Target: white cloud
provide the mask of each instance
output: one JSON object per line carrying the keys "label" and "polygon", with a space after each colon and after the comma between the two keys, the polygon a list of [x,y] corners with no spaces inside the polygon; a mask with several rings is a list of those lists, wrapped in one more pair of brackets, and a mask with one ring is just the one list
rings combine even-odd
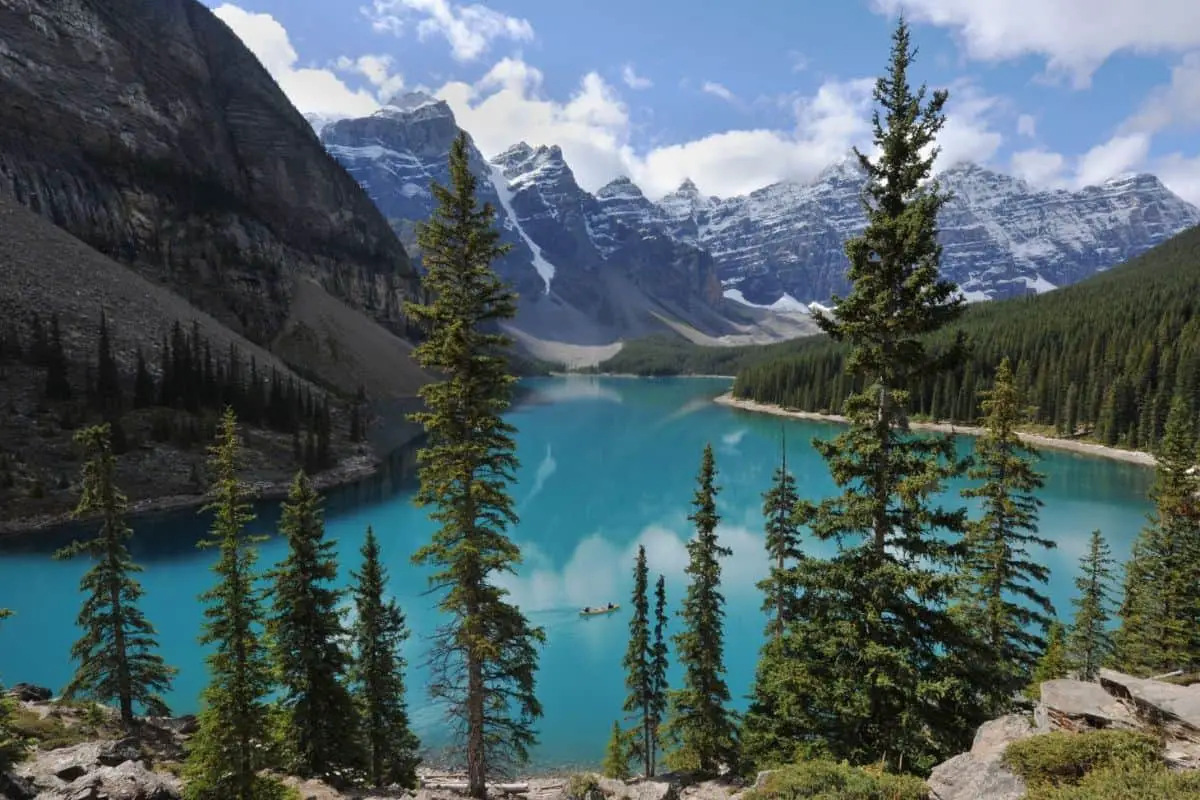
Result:
{"label": "white cloud", "polygon": [[1018,135],[1032,138],[1036,137],[1036,121],[1033,116],[1026,114],[1020,114],[1017,120],[1017,131]]}
{"label": "white cloud", "polygon": [[367,90],[351,90],[331,70],[297,66],[299,58],[284,27],[269,14],[252,13],[228,2],[214,9],[214,14],[229,26],[234,32],[259,59],[294,105],[301,111],[338,115],[363,115],[371,113],[378,105],[378,99]]}
{"label": "white cloud", "polygon": [[622,79],[627,86],[634,90],[643,90],[652,87],[653,83],[650,79],[637,75],[632,65],[626,64],[622,69]]}
{"label": "white cloud", "polygon": [[732,103],[735,99],[733,92],[720,83],[708,81],[702,85],[702,91],[706,93],[710,94]]}
{"label": "white cloud", "polygon": [[1200,51],[1185,55],[1172,70],[1170,82],[1152,91],[1139,110],[1126,124],[1125,129],[1154,132],[1174,128],[1189,130],[1200,128]]}
{"label": "white cloud", "polygon": [[[788,130],[758,129],[722,131],[691,141],[644,149],[634,148],[629,108],[616,90],[595,71],[584,75],[575,91],[563,102],[546,96],[542,72],[518,58],[502,58],[477,83],[449,82],[434,92],[450,104],[460,125],[470,132],[485,155],[494,155],[518,141],[559,145],[582,187],[593,191],[620,174],[631,176],[651,198],[664,195],[690,176],[704,193],[726,196],[746,193],[780,180],[810,180],[854,146],[869,147],[871,140],[869,117],[874,78],[825,81],[812,96],[793,99],[790,108],[795,124]],[[230,4],[217,10],[269,70],[300,111],[344,115],[368,115],[403,82],[386,55],[339,59],[335,66],[345,75],[361,75],[377,92],[350,89],[332,70],[296,69],[297,56],[283,27],[269,15],[249,13]],[[965,84],[952,89],[939,167],[960,159],[987,160],[1002,140],[992,125],[1000,105]]]}
{"label": "white cloud", "polygon": [[422,41],[439,34],[450,44],[452,57],[460,61],[474,61],[489,50],[492,42],[499,39],[507,39],[518,42],[534,39],[533,26],[526,19],[509,16],[480,4],[461,5],[444,0],[373,0],[372,5],[364,10],[376,31],[401,34],[409,16],[416,15],[422,17],[417,24],[417,35]]}
{"label": "white cloud", "polygon": [[340,71],[361,75],[377,88],[378,96],[382,99],[391,98],[405,86],[402,74],[390,72],[393,62],[391,55],[365,55],[354,59],[344,56],[339,58],[336,63]]}
{"label": "white cloud", "polygon": [[1017,176],[1036,186],[1057,188],[1064,184],[1063,174],[1068,162],[1063,155],[1041,149],[1032,149],[1015,152],[1011,158],[1011,171]]}
{"label": "white cloud", "polygon": [[1070,77],[1076,87],[1087,87],[1093,72],[1113,54],[1124,51],[1143,53],[1180,53],[1200,46],[1200,3],[1195,0],[983,0],[874,0],[875,10],[890,14],[904,11],[911,19],[957,30],[968,55],[978,60],[998,61],[1032,54],[1046,57],[1048,73]]}

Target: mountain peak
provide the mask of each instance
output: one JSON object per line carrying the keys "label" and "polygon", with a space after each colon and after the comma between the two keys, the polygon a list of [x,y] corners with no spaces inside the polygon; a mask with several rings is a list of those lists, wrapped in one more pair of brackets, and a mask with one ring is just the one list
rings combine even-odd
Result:
{"label": "mountain peak", "polygon": [[437,99],[423,91],[406,91],[395,94],[384,103],[384,108],[401,112],[411,112],[427,107],[439,105],[446,106],[445,102]]}
{"label": "mountain peak", "polygon": [[697,197],[701,196],[698,187],[690,177],[686,177],[674,193],[680,195],[689,195]]}
{"label": "mountain peak", "polygon": [[612,180],[600,188],[595,195],[600,201],[620,199],[644,199],[644,195],[640,188],[627,176],[622,175]]}

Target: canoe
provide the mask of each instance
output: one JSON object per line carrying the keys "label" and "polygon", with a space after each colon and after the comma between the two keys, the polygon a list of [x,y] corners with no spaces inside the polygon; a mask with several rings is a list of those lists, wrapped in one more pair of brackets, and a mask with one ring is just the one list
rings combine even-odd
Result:
{"label": "canoe", "polygon": [[580,616],[586,616],[603,615],[611,613],[619,609],[620,607],[618,603],[611,608],[604,607],[596,608],[592,608],[588,610],[580,610]]}

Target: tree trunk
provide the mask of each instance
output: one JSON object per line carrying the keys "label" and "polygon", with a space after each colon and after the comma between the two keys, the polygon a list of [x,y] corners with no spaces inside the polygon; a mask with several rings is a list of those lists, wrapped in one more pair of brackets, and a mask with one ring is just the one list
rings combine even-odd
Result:
{"label": "tree trunk", "polygon": [[467,657],[468,685],[467,705],[468,723],[466,758],[468,783],[467,792],[470,797],[481,800],[487,796],[484,726],[484,695],[485,691],[482,666],[476,654],[469,652]]}
{"label": "tree trunk", "polygon": [[[121,723],[128,729],[134,722],[132,703],[132,689],[124,627],[124,617],[115,554],[110,547],[109,562],[109,592],[112,611],[113,634],[117,660],[116,667]],[[111,525],[115,524],[115,520],[111,520],[106,524]],[[111,529],[115,534],[115,528]]]}

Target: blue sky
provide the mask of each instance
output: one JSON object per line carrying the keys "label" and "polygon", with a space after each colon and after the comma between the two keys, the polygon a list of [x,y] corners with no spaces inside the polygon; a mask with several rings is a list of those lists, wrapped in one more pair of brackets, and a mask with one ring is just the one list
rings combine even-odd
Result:
{"label": "blue sky", "polygon": [[584,188],[594,189],[620,174],[628,174],[653,198],[690,177],[707,193],[731,196],[783,179],[809,180],[853,145],[867,145],[871,80],[884,65],[896,12],[908,15],[919,50],[915,79],[951,90],[941,166],[970,159],[1048,187],[1079,187],[1128,171],[1152,171],[1180,195],[1200,204],[1200,2],[1189,0],[760,0],[744,3],[667,0],[500,0],[483,5],[441,0],[206,0],[260,58],[300,110],[340,116],[366,114],[397,90],[422,89],[445,99],[488,156],[521,139],[533,144],[559,144]]}

